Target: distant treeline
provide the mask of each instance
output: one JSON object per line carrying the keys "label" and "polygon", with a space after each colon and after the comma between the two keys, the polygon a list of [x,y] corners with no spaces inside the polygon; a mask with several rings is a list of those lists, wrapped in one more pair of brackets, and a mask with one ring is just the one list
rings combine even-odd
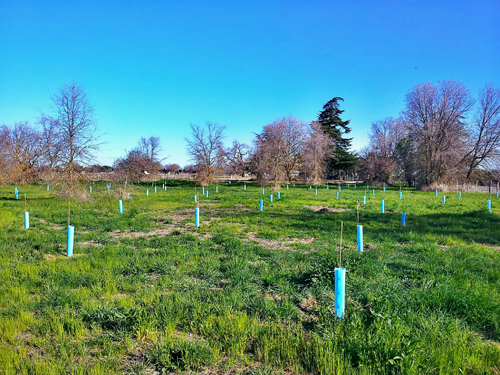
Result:
{"label": "distant treeline", "polygon": [[65,85],[53,98],[55,111],[49,115],[42,114],[35,126],[20,121],[12,126],[3,125],[0,134],[0,183],[29,182],[35,179],[66,179],[73,187],[74,181],[86,173],[112,173],[114,179],[133,180],[151,180],[157,178],[159,173],[175,174],[182,173],[195,174],[197,182],[203,185],[212,183],[216,174],[252,176],[260,183],[274,185],[300,180],[315,184],[327,179],[360,179],[372,184],[389,185],[397,183],[424,188],[439,184],[471,183],[478,180],[485,184],[500,179],[500,90],[486,84],[475,99],[464,85],[453,81],[445,81],[435,86],[427,82],[414,87],[406,96],[406,105],[399,117],[373,122],[370,134],[370,143],[359,155],[351,150],[352,139],[346,136],[351,132],[350,121],[340,118],[344,111],[339,108],[342,97],[335,97],[324,105],[315,121],[302,121],[290,116],[278,119],[264,126],[250,146],[235,140],[229,148],[223,145],[225,126],[209,122],[202,126],[191,124],[192,135],[185,140],[192,163],[183,167],[175,163],[163,164],[161,142],[159,137],[141,138],[136,147],[117,159],[112,166],[91,165],[100,144],[93,111],[82,88],[74,84]]}

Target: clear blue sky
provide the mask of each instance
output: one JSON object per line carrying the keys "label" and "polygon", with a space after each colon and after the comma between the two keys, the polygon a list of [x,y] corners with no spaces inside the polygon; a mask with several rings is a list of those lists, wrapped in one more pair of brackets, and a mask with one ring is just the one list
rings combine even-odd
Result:
{"label": "clear blue sky", "polygon": [[315,120],[323,105],[334,96],[343,97],[344,119],[351,119],[355,150],[368,144],[367,133],[372,122],[390,116],[397,116],[404,106],[404,95],[416,84],[445,80],[455,80],[463,83],[475,94],[487,81],[500,88],[500,0],[477,0],[313,1],[274,0],[262,1],[213,0],[151,1],[112,1],[100,0],[72,1],[0,0],[0,124],[12,125],[19,120],[35,123],[41,112],[51,113],[51,95],[65,84],[73,81],[84,87],[93,106],[105,142],[96,158],[99,163],[108,165],[135,145],[141,136],[159,135],[168,163],[188,164],[184,138],[190,135],[189,125],[216,122],[227,126],[225,142],[228,146],[234,138],[251,144],[254,132],[260,132],[263,126],[280,117],[291,115],[305,121]]}

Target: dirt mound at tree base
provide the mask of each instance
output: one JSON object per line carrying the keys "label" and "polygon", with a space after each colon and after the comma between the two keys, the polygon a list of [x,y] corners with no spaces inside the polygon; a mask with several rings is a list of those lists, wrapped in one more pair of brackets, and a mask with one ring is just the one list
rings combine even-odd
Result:
{"label": "dirt mound at tree base", "polygon": [[343,212],[348,211],[348,209],[338,208],[333,208],[322,206],[304,206],[304,207],[313,211],[317,213],[328,213]]}

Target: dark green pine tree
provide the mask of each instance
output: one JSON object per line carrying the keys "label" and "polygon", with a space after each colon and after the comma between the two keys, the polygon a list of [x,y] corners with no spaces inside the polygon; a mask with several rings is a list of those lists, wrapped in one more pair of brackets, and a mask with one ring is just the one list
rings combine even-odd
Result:
{"label": "dark green pine tree", "polygon": [[329,167],[329,172],[334,175],[338,172],[348,173],[348,171],[353,170],[357,163],[357,155],[350,150],[352,142],[352,138],[346,138],[344,135],[350,133],[351,129],[349,126],[350,120],[343,121],[339,116],[345,111],[339,109],[339,101],[345,101],[340,97],[334,97],[323,106],[323,110],[318,114],[318,120],[321,125],[324,132],[332,138],[333,142],[332,152],[331,152],[328,163]]}

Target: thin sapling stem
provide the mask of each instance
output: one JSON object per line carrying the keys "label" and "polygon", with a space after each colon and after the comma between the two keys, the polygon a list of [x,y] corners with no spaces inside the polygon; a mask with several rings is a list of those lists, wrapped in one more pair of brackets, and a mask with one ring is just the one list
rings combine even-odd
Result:
{"label": "thin sapling stem", "polygon": [[339,255],[339,268],[342,268],[342,263],[341,265],[342,257],[342,246],[343,228],[343,221],[341,221],[341,229],[340,238]]}

